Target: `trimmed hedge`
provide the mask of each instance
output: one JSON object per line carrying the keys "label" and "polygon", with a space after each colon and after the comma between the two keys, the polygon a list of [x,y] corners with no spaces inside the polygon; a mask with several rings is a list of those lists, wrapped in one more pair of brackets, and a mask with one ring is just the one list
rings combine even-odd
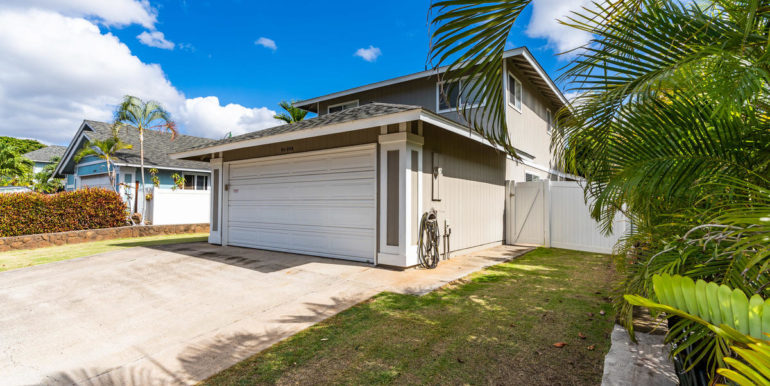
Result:
{"label": "trimmed hedge", "polygon": [[48,195],[32,192],[0,194],[0,237],[90,229],[114,227],[127,225],[127,206],[117,192],[101,188],[90,188]]}

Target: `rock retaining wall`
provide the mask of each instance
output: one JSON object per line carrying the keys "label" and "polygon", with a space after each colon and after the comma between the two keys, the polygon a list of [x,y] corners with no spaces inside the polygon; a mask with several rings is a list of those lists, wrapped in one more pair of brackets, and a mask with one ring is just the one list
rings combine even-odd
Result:
{"label": "rock retaining wall", "polygon": [[0,238],[0,252],[16,250],[42,248],[51,246],[82,243],[94,241],[136,237],[194,233],[209,233],[209,224],[180,224],[178,225],[160,225],[132,226],[84,230],[19,236]]}

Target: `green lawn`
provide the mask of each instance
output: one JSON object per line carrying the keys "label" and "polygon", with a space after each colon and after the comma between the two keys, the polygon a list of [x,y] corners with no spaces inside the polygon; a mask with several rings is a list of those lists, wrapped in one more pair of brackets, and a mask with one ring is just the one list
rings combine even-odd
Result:
{"label": "green lawn", "polygon": [[[510,262],[494,266],[422,297],[389,293],[382,293],[294,336],[204,381],[205,385],[293,384],[570,384],[588,385],[601,383],[604,356],[608,350],[614,318],[608,298],[615,277],[609,256],[556,249],[538,249]],[[567,343],[563,348],[554,347],[557,342]]]}
{"label": "green lawn", "polygon": [[178,235],[151,236],[108,240],[35,249],[4,252],[0,253],[0,272],[20,268],[92,255],[100,253],[119,250],[139,246],[147,246],[180,243],[206,241],[209,234],[182,234]]}

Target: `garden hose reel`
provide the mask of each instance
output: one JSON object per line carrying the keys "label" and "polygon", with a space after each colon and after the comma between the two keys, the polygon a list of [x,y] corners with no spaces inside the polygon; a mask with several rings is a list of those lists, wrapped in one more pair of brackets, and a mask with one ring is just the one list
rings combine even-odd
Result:
{"label": "garden hose reel", "polygon": [[437,212],[434,208],[423,214],[420,221],[417,245],[418,249],[417,253],[420,266],[424,268],[431,269],[436,268],[440,259],[439,248],[439,232]]}

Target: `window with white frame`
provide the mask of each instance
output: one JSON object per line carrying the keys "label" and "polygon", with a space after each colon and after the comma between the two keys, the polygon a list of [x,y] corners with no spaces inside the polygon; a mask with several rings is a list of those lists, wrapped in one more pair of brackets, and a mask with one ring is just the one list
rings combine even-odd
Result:
{"label": "window with white frame", "polygon": [[526,182],[539,181],[540,179],[541,178],[537,175],[532,173],[526,172],[525,173],[525,180]]}
{"label": "window with white frame", "polygon": [[209,182],[209,176],[205,175],[183,174],[184,184],[183,190],[208,190]]}
{"label": "window with white frame", "polygon": [[436,87],[437,103],[437,112],[444,112],[453,111],[465,104],[473,104],[468,106],[472,108],[483,105],[483,101],[478,100],[477,95],[481,94],[483,86],[476,82],[477,78],[471,79],[463,79],[458,81],[446,82],[438,82]]}
{"label": "window with white frame", "polygon": [[508,72],[508,103],[517,110],[521,112],[522,96],[522,85],[520,81],[512,74]]}
{"label": "window with white frame", "polygon": [[349,101],[332,105],[328,106],[327,111],[329,113],[333,113],[357,107],[359,106],[359,101],[357,100],[353,100],[355,101]]}
{"label": "window with white frame", "polygon": [[550,109],[546,109],[546,115],[547,129],[547,133],[551,133],[553,126],[553,118],[552,113]]}

